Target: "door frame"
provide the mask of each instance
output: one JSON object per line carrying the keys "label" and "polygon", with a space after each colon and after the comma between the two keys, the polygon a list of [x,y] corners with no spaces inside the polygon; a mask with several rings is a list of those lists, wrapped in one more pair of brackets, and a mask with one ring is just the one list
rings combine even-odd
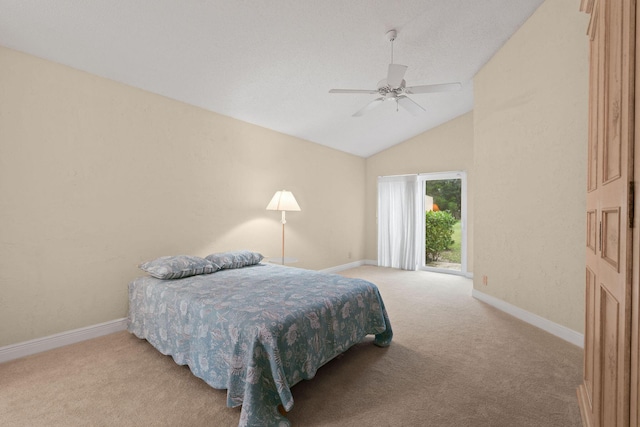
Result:
{"label": "door frame", "polygon": [[467,192],[467,175],[466,171],[450,171],[446,172],[422,173],[418,175],[418,179],[421,189],[421,196],[420,201],[421,211],[424,216],[425,208],[424,200],[425,192],[425,181],[433,181],[453,179],[461,179],[461,270],[453,270],[426,266],[426,258],[424,246],[426,231],[426,226],[424,218],[421,222],[421,243],[422,247],[421,254],[421,262],[420,269],[422,270],[448,274],[460,275],[468,277],[467,264]]}

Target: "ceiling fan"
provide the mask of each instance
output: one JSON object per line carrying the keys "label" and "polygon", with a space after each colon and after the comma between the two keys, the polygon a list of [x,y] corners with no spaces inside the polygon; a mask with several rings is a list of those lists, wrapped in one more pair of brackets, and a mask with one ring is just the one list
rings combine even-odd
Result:
{"label": "ceiling fan", "polygon": [[352,115],[355,117],[359,117],[383,102],[388,101],[394,101],[414,116],[426,111],[423,107],[418,104],[406,95],[411,94],[418,94],[439,92],[456,90],[461,87],[461,83],[450,83],[426,85],[412,86],[407,87],[404,78],[408,66],[393,63],[393,43],[397,35],[397,31],[392,29],[385,34],[391,43],[391,64],[389,64],[387,77],[379,81],[376,89],[369,90],[351,89],[331,89],[328,93],[367,94],[379,94],[380,96]]}

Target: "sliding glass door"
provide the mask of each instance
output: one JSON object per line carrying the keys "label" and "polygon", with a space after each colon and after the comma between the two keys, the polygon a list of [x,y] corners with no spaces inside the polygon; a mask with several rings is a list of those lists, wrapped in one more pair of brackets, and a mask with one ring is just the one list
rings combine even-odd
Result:
{"label": "sliding glass door", "polygon": [[419,179],[422,184],[422,210],[423,215],[422,226],[422,239],[424,250],[422,250],[422,269],[455,274],[467,274],[466,235],[466,172],[459,172],[428,173],[419,175]]}

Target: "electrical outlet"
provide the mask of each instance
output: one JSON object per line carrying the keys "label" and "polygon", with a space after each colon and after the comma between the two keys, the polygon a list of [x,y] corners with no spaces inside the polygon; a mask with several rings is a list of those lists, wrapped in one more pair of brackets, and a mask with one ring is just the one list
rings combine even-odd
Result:
{"label": "electrical outlet", "polygon": [[485,286],[489,285],[488,284],[488,276],[484,275],[482,277],[482,284]]}
{"label": "electrical outlet", "polygon": [[350,252],[349,251],[347,256],[349,260],[350,259],[352,258],[352,253]]}

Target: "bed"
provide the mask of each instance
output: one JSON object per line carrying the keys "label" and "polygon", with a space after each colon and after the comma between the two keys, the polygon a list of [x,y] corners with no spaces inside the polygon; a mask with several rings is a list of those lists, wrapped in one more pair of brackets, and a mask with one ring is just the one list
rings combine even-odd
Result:
{"label": "bed", "polygon": [[290,426],[289,421],[277,410],[280,404],[287,412],[293,408],[292,386],[304,379],[311,379],[320,367],[370,334],[375,334],[374,344],[383,347],[391,343],[393,333],[378,287],[364,280],[266,263],[222,267],[217,263],[215,271],[169,280],[148,276],[139,277],[129,284],[129,307],[128,330],[141,339],[145,339],[163,354],[172,356],[176,363],[188,366],[195,375],[214,388],[227,390],[227,407],[242,405],[239,426]]}

